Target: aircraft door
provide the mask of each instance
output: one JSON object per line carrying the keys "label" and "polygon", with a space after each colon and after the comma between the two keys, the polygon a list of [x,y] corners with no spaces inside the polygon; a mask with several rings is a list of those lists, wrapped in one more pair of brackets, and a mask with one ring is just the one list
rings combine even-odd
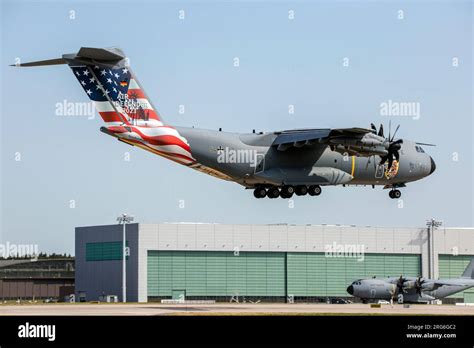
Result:
{"label": "aircraft door", "polygon": [[376,296],[376,289],[370,289],[370,294],[371,298],[375,298]]}
{"label": "aircraft door", "polygon": [[256,163],[254,173],[256,174],[261,172],[264,171],[265,167],[265,155],[263,154],[256,154]]}
{"label": "aircraft door", "polygon": [[385,165],[378,164],[376,167],[375,176],[375,178],[379,178],[377,179],[383,178],[384,173],[385,169]]}

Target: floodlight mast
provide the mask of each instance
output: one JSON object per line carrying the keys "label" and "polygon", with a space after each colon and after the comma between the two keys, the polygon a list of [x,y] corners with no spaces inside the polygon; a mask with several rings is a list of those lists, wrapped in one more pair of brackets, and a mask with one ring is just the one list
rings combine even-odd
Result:
{"label": "floodlight mast", "polygon": [[126,303],[126,258],[127,254],[126,239],[126,224],[134,221],[134,217],[129,215],[125,213],[124,212],[121,216],[117,217],[117,220],[119,224],[123,224],[123,228],[122,249],[122,302]]}
{"label": "floodlight mast", "polygon": [[434,278],[435,276],[434,267],[435,259],[434,261],[435,256],[434,251],[434,233],[435,229],[441,226],[443,222],[440,220],[436,220],[432,218],[426,221],[426,225],[428,228],[428,241],[429,263],[429,278]]}

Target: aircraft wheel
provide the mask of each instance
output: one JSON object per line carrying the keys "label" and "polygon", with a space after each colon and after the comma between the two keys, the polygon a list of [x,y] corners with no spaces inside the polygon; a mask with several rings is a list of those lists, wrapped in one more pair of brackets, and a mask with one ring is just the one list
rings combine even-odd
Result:
{"label": "aircraft wheel", "polygon": [[393,191],[391,191],[393,190],[389,191],[389,197],[393,199],[394,197],[393,195]]}
{"label": "aircraft wheel", "polygon": [[308,193],[312,196],[319,196],[321,194],[322,190],[320,186],[318,185],[313,185],[309,187]]}
{"label": "aircraft wheel", "polygon": [[281,189],[281,190],[280,194],[282,198],[291,198],[295,191],[295,188],[292,186],[283,186]]}
{"label": "aircraft wheel", "polygon": [[254,191],[254,197],[257,198],[264,198],[267,194],[266,189],[262,187],[257,187]]}
{"label": "aircraft wheel", "polygon": [[299,185],[301,186],[296,186],[295,191],[296,195],[301,196],[303,196],[307,194],[308,192],[308,187],[305,185]]}
{"label": "aircraft wheel", "polygon": [[392,196],[393,194],[393,198],[396,199],[400,198],[401,196],[401,191],[399,190],[394,190]]}
{"label": "aircraft wheel", "polygon": [[267,193],[267,196],[272,199],[275,198],[277,198],[280,194],[280,192],[278,188],[277,187],[273,187],[269,189]]}

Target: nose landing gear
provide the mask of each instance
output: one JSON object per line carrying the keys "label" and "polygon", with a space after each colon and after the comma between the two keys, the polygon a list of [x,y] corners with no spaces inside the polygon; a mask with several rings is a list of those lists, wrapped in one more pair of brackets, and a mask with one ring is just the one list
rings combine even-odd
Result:
{"label": "nose landing gear", "polygon": [[406,187],[406,184],[404,183],[395,183],[393,184],[386,185],[382,188],[385,189],[390,189],[389,193],[389,197],[393,199],[399,199],[401,196],[401,192],[398,188]]}
{"label": "nose landing gear", "polygon": [[401,197],[401,191],[397,189],[391,189],[393,190],[389,191],[389,197],[393,199],[397,199]]}

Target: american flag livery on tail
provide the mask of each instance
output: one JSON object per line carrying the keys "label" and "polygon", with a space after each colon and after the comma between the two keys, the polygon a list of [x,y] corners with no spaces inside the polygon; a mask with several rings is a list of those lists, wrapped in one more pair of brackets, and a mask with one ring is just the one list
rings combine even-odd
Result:
{"label": "american flag livery on tail", "polygon": [[162,126],[163,124],[143,91],[138,84],[136,79],[127,67],[115,69],[106,68],[98,65],[91,66],[85,65],[71,66],[72,71],[88,96],[94,103],[100,115],[106,124],[111,125],[115,125],[125,123],[140,126]]}
{"label": "american flag livery on tail", "polygon": [[75,54],[65,54],[60,58],[17,65],[28,67],[67,64],[86,94],[95,105],[105,124],[100,130],[124,143],[141,148],[191,168],[221,179],[232,181],[253,190],[255,198],[291,198],[293,194],[319,196],[321,192],[321,186],[330,185],[381,185],[390,190],[389,197],[397,199],[401,196],[399,188],[410,182],[418,180],[431,174],[435,169],[435,162],[419,145],[427,145],[403,139],[394,139],[398,128],[386,138],[382,125],[378,131],[372,123],[370,129],[357,127],[337,129],[304,129],[241,134],[166,125],[133,73],[123,52],[116,48],[91,48],[83,47]]}
{"label": "american flag livery on tail", "polygon": [[132,72],[125,56],[121,50],[115,49],[82,48],[76,55],[64,55],[63,59],[70,67],[73,73],[89,98],[94,104],[105,125],[101,130],[105,133],[117,137],[119,140],[139,147],[185,165],[191,165],[197,163],[191,153],[190,147],[186,139],[181,136],[175,128],[165,125]]}

